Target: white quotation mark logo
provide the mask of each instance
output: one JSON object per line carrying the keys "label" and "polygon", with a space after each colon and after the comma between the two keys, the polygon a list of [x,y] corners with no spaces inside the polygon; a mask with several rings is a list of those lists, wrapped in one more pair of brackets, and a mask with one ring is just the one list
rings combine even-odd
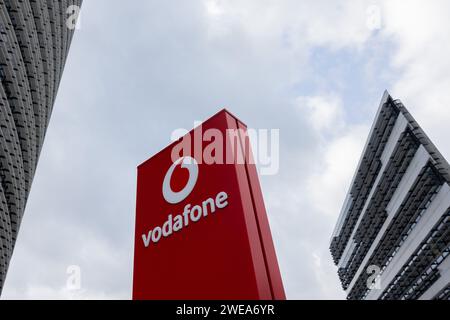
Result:
{"label": "white quotation mark logo", "polygon": [[[198,178],[198,163],[194,158],[190,157],[182,157],[172,164],[167,173],[164,179],[163,184],[162,190],[164,198],[167,202],[171,204],[175,204],[179,203],[188,197],[194,188]],[[181,163],[182,168],[188,169],[189,173],[189,179],[185,187],[181,191],[177,192],[173,191],[170,184],[173,173],[176,168]]]}

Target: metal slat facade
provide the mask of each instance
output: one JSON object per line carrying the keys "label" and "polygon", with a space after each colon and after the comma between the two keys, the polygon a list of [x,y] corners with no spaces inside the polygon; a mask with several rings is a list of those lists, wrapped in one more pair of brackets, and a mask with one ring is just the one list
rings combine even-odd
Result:
{"label": "metal slat facade", "polygon": [[[352,184],[345,204],[331,240],[330,249],[334,261],[338,268],[338,274],[348,299],[418,299],[425,297],[439,299],[449,299],[448,289],[450,281],[450,226],[449,222],[450,202],[450,166],[400,101],[394,100],[386,91],[384,95]],[[371,286],[372,267],[378,268],[379,287]],[[389,139],[396,141],[391,143],[392,147],[388,148]],[[401,134],[396,136],[395,130],[402,130]]]}
{"label": "metal slat facade", "polygon": [[73,30],[67,28],[65,23],[68,18],[67,8],[71,5],[81,6],[82,0],[0,0],[0,294],[2,289],[28,197],[59,84],[73,34]]}

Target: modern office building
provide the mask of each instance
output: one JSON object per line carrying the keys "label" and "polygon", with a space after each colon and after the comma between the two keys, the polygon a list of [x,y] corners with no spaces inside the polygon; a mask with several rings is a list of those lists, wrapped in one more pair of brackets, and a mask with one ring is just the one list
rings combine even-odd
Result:
{"label": "modern office building", "polygon": [[338,274],[349,299],[446,299],[450,299],[450,169],[449,165],[401,102],[392,99],[386,91],[383,98],[360,161],[331,240],[330,250],[335,263],[338,267]]}
{"label": "modern office building", "polygon": [[0,198],[0,294],[2,288],[21,222],[43,142],[73,34],[72,24],[66,20],[73,18],[73,5],[81,6],[81,0],[0,0]]}

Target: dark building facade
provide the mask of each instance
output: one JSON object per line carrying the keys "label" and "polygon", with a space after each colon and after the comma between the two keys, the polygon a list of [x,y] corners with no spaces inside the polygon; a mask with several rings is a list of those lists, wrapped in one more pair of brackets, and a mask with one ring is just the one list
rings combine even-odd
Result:
{"label": "dark building facade", "polygon": [[416,299],[450,299],[450,166],[404,106],[399,100],[395,100],[386,92],[383,97],[381,104],[332,237],[330,248],[343,287],[346,291],[348,299],[387,299],[391,300]]}
{"label": "dark building facade", "polygon": [[74,30],[70,20],[73,16],[73,6],[81,6],[81,0],[0,0],[0,199],[0,294],[2,289],[30,190],[41,149],[46,132]]}

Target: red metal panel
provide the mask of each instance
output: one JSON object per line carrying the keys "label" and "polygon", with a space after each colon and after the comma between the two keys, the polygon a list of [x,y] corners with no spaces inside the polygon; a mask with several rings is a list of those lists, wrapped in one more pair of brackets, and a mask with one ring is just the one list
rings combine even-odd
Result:
{"label": "red metal panel", "polygon": [[[286,298],[278,263],[268,219],[264,203],[263,195],[260,185],[257,171],[253,157],[253,155],[250,144],[246,137],[241,137],[241,143],[244,147],[245,153],[249,156],[245,158],[246,160],[246,168],[253,201],[256,218],[259,229],[260,238],[271,288],[273,300],[285,300]],[[247,132],[247,127],[241,121],[237,120],[238,128],[244,130],[240,132]]]}
{"label": "red metal panel", "polygon": [[[189,133],[190,145],[195,151],[181,156],[192,156],[198,163],[198,177],[192,190],[186,198],[178,203],[169,203],[163,196],[162,185],[168,171],[173,163],[171,154],[174,147],[179,146],[178,142],[172,144],[138,167],[138,173],[133,294],[133,299],[284,299],[284,292],[273,246],[257,175],[254,166],[247,164],[203,164],[202,153],[212,142],[201,140],[202,132],[211,129],[217,129],[225,138],[221,143],[224,149],[230,143],[227,133],[227,129],[238,129],[238,120],[223,110]],[[170,185],[175,193],[183,188],[193,173],[180,166],[175,166]],[[166,226],[167,235],[171,225],[175,231],[173,220],[183,221],[183,227],[167,236],[156,237],[153,243],[148,235],[150,230],[152,235],[158,235],[156,228]],[[229,196],[224,202],[217,201],[214,214],[211,203],[206,201],[206,208],[204,201],[209,199],[213,201],[224,192]],[[182,215],[189,203],[192,209],[198,204],[203,211],[192,210],[190,214]],[[188,219],[200,216],[197,222]],[[226,203],[225,208],[218,207]]]}

